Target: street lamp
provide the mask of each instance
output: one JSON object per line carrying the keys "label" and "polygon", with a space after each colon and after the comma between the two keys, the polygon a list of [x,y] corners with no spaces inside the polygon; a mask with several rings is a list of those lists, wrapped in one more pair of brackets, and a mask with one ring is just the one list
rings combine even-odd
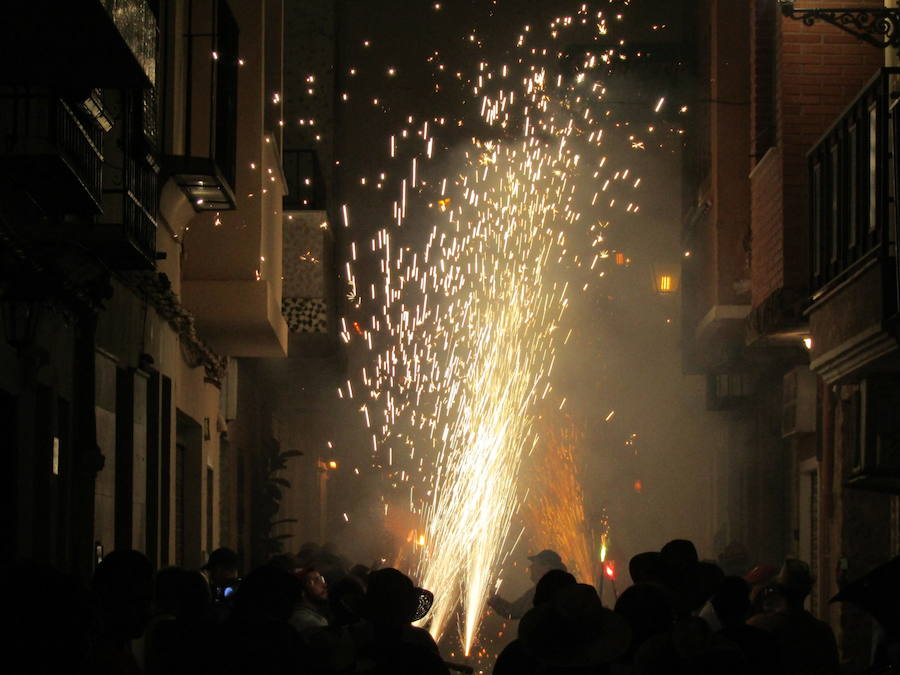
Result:
{"label": "street lamp", "polygon": [[668,263],[653,263],[651,267],[652,271],[654,288],[655,292],[661,295],[672,295],[678,292],[680,279],[680,265]]}

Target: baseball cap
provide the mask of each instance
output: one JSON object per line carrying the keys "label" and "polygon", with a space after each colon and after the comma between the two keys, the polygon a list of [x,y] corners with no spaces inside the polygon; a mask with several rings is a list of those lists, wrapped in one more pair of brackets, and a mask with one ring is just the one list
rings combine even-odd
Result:
{"label": "baseball cap", "polygon": [[564,564],[561,559],[558,553],[549,549],[545,549],[532,556],[528,556],[529,560],[540,563],[546,566],[551,567],[565,568]]}

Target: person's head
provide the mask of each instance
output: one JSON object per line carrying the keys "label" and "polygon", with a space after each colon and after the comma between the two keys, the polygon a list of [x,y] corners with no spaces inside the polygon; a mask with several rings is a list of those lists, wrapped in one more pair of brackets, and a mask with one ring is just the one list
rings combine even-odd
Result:
{"label": "person's head", "polygon": [[104,557],[97,567],[93,575],[91,587],[104,621],[107,634],[115,640],[128,640],[140,637],[143,633],[150,618],[153,589],[153,570],[149,559],[140,552],[131,550],[115,550]]}
{"label": "person's head", "polygon": [[211,553],[207,562],[203,568],[209,576],[210,584],[215,587],[226,586],[237,580],[239,576],[239,559],[237,553],[230,549],[224,547],[215,550]]}
{"label": "person's head", "polygon": [[565,565],[562,561],[558,553],[552,550],[546,549],[528,558],[530,562],[529,573],[532,581],[536,583],[548,572],[552,570],[557,570],[568,571]]}
{"label": "person's head", "polygon": [[711,597],[725,578],[725,574],[719,565],[710,561],[700,561],[697,566],[697,582],[695,592],[695,605],[697,609],[703,606]]}
{"label": "person's head", "polygon": [[636,554],[629,560],[629,573],[634,584],[656,582],[660,580],[660,570],[661,566],[660,553],[653,551]]}
{"label": "person's head", "polygon": [[549,672],[571,668],[573,672],[583,672],[585,668],[601,668],[622,656],[628,649],[631,638],[630,628],[624,619],[610,610],[603,607],[596,590],[591,585],[575,583],[560,590],[551,601],[536,605],[523,616],[519,625],[518,636],[527,651],[550,668]]}
{"label": "person's head", "polygon": [[533,601],[534,606],[551,601],[558,592],[565,588],[577,584],[576,578],[569,572],[559,569],[552,569],[546,573],[537,581]]}
{"label": "person's head", "polygon": [[765,563],[754,567],[746,574],[743,577],[750,587],[751,616],[757,614],[763,613],[766,609],[764,605],[770,589],[778,570],[774,565]]}
{"label": "person's head", "polygon": [[186,570],[178,567],[168,567],[157,572],[155,579],[155,591],[154,598],[157,612],[174,615],[177,619],[194,620],[203,616],[207,610],[211,599],[209,586],[199,572]]}
{"label": "person's head", "polygon": [[661,586],[651,583],[640,583],[627,588],[618,598],[615,605],[614,611],[627,621],[632,629],[633,639],[632,649],[636,650],[645,640],[654,635],[665,632],[673,626],[673,610],[668,596]]}
{"label": "person's head", "polygon": [[264,620],[285,621],[290,617],[296,606],[302,600],[303,590],[301,582],[295,575],[275,566],[263,565],[250,573],[241,583],[235,594],[235,616],[242,621],[255,621]]}
{"label": "person's head", "polygon": [[664,545],[660,551],[660,559],[662,564],[665,569],[676,573],[683,570],[689,569],[697,565],[699,560],[696,548],[690,540],[675,539]]}
{"label": "person's head", "polygon": [[367,580],[367,588],[364,600],[364,612],[368,619],[378,626],[391,628],[402,627],[425,616],[430,609],[434,597],[429,591],[416,587],[408,576],[393,568],[383,568],[370,573]]}
{"label": "person's head", "polygon": [[321,554],[321,547],[317,542],[308,541],[301,546],[296,556],[296,559],[300,567],[307,567],[312,565]]}
{"label": "person's head", "polygon": [[338,626],[352,624],[360,619],[359,611],[365,595],[365,584],[357,575],[349,574],[329,587],[328,596],[332,620],[329,624]]}
{"label": "person's head", "polygon": [[297,576],[300,580],[302,585],[304,600],[315,605],[320,605],[328,602],[328,589],[327,584],[322,574],[314,568],[308,567],[297,572]]}
{"label": "person's head", "polygon": [[742,624],[749,616],[751,607],[750,596],[750,586],[743,578],[736,576],[729,576],[724,578],[713,594],[710,600],[719,621],[724,627]]}
{"label": "person's head", "polygon": [[812,590],[815,580],[807,563],[797,559],[787,558],[775,579],[775,583],[790,608],[802,607],[806,598]]}
{"label": "person's head", "polygon": [[356,564],[351,567],[348,574],[358,580],[365,589],[366,579],[372,570],[367,566],[360,564]]}

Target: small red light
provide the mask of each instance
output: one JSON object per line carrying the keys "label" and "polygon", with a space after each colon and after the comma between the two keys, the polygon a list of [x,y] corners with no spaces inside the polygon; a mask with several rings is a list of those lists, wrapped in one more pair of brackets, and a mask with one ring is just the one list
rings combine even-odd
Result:
{"label": "small red light", "polygon": [[641,493],[642,489],[642,484],[641,480],[635,480],[634,483],[634,491],[637,493]]}
{"label": "small red light", "polygon": [[615,572],[614,563],[611,561],[604,563],[604,570],[606,575],[611,579],[615,579]]}

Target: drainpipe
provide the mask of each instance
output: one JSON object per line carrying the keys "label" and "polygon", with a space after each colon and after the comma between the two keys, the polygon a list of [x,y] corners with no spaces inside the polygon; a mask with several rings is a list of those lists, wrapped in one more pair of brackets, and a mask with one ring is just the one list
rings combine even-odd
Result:
{"label": "drainpipe", "polygon": [[817,592],[819,596],[818,606],[821,615],[827,617],[830,612],[826,601],[831,594],[833,583],[833,562],[831,558],[832,533],[834,509],[834,492],[833,488],[834,472],[834,398],[832,394],[832,387],[819,377],[819,399],[821,407],[821,428],[819,445],[817,449],[820,475],[818,483],[820,492],[818,512],[818,562],[817,569],[819,577]]}

